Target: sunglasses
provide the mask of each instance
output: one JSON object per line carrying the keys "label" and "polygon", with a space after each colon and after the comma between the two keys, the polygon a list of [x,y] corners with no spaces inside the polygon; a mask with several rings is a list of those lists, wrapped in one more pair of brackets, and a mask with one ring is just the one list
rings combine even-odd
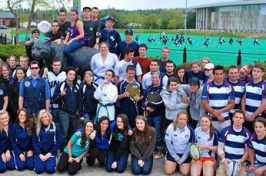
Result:
{"label": "sunglasses", "polygon": [[30,67],[30,69],[35,70],[39,69],[39,67]]}

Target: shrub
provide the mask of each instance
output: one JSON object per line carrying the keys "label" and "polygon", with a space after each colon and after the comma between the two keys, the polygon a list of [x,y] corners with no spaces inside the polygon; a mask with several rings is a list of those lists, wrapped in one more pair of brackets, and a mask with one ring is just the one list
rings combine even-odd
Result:
{"label": "shrub", "polygon": [[25,48],[24,43],[19,45],[8,44],[4,45],[0,44],[0,57],[3,61],[7,61],[6,60],[10,55],[14,55],[18,58],[23,55],[26,55],[26,51]]}

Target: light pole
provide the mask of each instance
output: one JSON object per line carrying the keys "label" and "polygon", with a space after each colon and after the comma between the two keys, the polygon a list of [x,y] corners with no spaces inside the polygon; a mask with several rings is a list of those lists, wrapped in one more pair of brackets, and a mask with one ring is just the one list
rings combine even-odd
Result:
{"label": "light pole", "polygon": [[184,25],[184,32],[186,36],[187,26],[187,0],[186,1],[185,12]]}

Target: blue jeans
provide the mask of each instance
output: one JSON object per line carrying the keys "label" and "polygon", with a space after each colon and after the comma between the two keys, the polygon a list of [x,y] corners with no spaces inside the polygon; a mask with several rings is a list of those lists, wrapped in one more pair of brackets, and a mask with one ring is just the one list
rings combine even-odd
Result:
{"label": "blue jeans", "polygon": [[83,114],[84,118],[84,125],[88,120],[92,120],[93,122],[95,115],[96,114],[89,113],[85,113]]}
{"label": "blue jeans", "polygon": [[75,41],[71,42],[68,46],[65,47],[64,51],[66,54],[68,58],[70,66],[74,67],[75,69],[77,68],[77,64],[76,60],[74,56],[74,51],[75,51],[83,46],[83,44],[77,41]]}
{"label": "blue jeans", "polygon": [[156,136],[157,142],[156,147],[159,151],[160,150],[164,148],[163,133],[163,117],[157,116],[159,117],[148,117],[147,119],[148,125],[154,127],[156,131]]}
{"label": "blue jeans", "polygon": [[59,123],[62,134],[62,142],[61,149],[65,149],[63,148],[67,145],[68,141],[74,133],[75,132],[77,128],[77,124],[78,120],[76,115],[67,113],[67,112],[61,110],[59,116]]}
{"label": "blue jeans", "polygon": [[[117,162],[117,168],[115,169],[118,173],[123,173],[125,170],[127,166],[127,162],[129,153],[128,151],[124,151],[124,152]],[[109,150],[107,156],[106,165],[106,169],[109,173],[110,172],[114,171],[114,169],[111,168],[113,167],[111,167],[115,159],[115,154],[117,153],[113,152],[115,151]]]}
{"label": "blue jeans", "polygon": [[[255,170],[259,168],[265,166],[262,164],[255,164]],[[258,176],[254,173],[249,171],[248,174],[248,176]],[[265,170],[262,175],[261,173],[262,176],[266,175],[266,174]]]}
{"label": "blue jeans", "polygon": [[138,164],[138,160],[132,153],[131,164],[131,169],[133,174],[136,175],[142,174],[147,175],[149,175],[151,173],[153,165],[153,155],[149,158],[147,158],[144,162],[144,166],[142,167],[141,168]]}

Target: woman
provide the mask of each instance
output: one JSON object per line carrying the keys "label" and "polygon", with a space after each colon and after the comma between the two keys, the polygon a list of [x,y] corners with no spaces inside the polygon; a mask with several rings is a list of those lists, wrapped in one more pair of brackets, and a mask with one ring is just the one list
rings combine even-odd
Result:
{"label": "woman", "polygon": [[200,80],[201,84],[203,84],[204,79],[205,81],[205,76],[204,71],[201,70],[201,63],[197,61],[193,61],[191,64],[191,70],[186,71],[187,79],[187,83],[191,78],[196,77]]}
{"label": "woman", "polygon": [[133,131],[133,134],[130,145],[130,150],[132,154],[131,163],[131,169],[133,174],[137,175],[141,174],[148,175],[151,173],[153,165],[153,152],[155,148],[156,142],[156,132],[154,128],[149,126],[148,125],[146,120],[144,116],[137,116],[136,119],[136,126]]}
{"label": "woman", "polygon": [[127,161],[129,153],[129,144],[130,140],[129,131],[129,122],[127,117],[125,114],[121,114],[117,117],[116,121],[112,122],[111,126],[112,138],[107,156],[106,166],[106,170],[109,172],[116,171],[119,173],[123,173],[125,170],[127,166]]}
{"label": "woman", "polygon": [[[154,159],[158,159],[163,157],[163,154],[162,149],[164,149],[163,132],[163,125],[164,109],[164,104],[162,99],[159,95],[163,89],[163,85],[161,84],[160,73],[158,72],[154,72],[152,76],[152,85],[148,87],[146,91],[145,92],[142,104],[143,109],[145,109],[148,124],[156,129],[157,144],[156,149],[157,149],[157,153],[154,158]],[[146,101],[149,94],[154,94],[154,93],[158,94],[159,99],[155,102],[150,101]]]}
{"label": "woman", "polygon": [[61,172],[65,171],[67,169],[69,174],[71,175],[75,175],[81,167],[82,161],[83,161],[83,157],[88,153],[92,140],[94,140],[95,136],[95,132],[93,128],[93,122],[89,120],[90,121],[86,121],[80,135],[76,133],[72,136],[68,143],[68,144],[64,149],[61,155],[57,166],[57,171]]}
{"label": "woman", "polygon": [[35,161],[34,165],[34,169],[37,174],[39,174],[45,171],[46,171],[50,174],[54,173],[55,172],[57,151],[60,147],[62,143],[62,137],[60,128],[58,124],[53,122],[51,114],[47,110],[43,109],[39,112],[39,113],[36,127],[34,128],[33,137],[34,160]]}
{"label": "woman", "polygon": [[97,124],[95,129],[96,131],[95,139],[94,144],[91,149],[90,151],[90,155],[86,158],[87,163],[89,166],[93,166],[95,162],[96,158],[97,158],[100,167],[101,167],[105,166],[105,162],[107,154],[107,152],[109,148],[109,143],[111,139],[111,135],[110,122],[108,117],[106,116],[102,116]]}
{"label": "woman", "polygon": [[0,156],[1,154],[0,161],[0,173],[2,173],[6,171],[7,169],[12,170],[16,169],[15,168],[15,164],[14,159],[11,153],[12,153],[11,148],[11,142],[10,138],[12,127],[13,126],[12,123],[9,123],[9,116],[8,112],[4,110],[0,110]]}
{"label": "woman", "polygon": [[83,23],[78,17],[78,11],[75,9],[71,9],[70,12],[71,24],[70,22],[69,32],[68,32],[64,42],[67,46],[65,47],[64,51],[68,57],[70,66],[74,67],[76,70],[77,72],[78,68],[77,63],[75,58],[74,55],[74,51],[75,51],[80,48],[85,44],[84,35]]}
{"label": "woman", "polygon": [[182,93],[179,91],[177,91],[177,84],[178,86],[177,79],[174,77],[170,77],[168,80],[167,86],[167,90],[162,90],[161,94],[160,94],[163,100],[165,107],[165,116],[166,118],[164,122],[164,126],[167,128],[169,124],[173,122],[177,116],[178,112],[181,111],[186,111],[186,109],[188,106],[188,104],[187,103],[183,103],[183,93]]}
{"label": "woman", "polygon": [[11,87],[13,88],[9,89],[8,96],[8,101],[9,99],[8,106],[8,112],[9,112],[11,117],[10,121],[13,122],[15,121],[15,117],[17,116],[18,104],[19,92],[20,84],[25,77],[26,76],[25,72],[23,68],[17,68],[16,71],[15,78],[11,85]]}
{"label": "woman", "polygon": [[100,53],[95,54],[91,59],[91,70],[93,70],[95,81],[98,85],[101,85],[104,80],[104,78],[106,71],[110,69],[114,71],[115,65],[118,61],[118,59],[116,55],[112,53],[109,52],[109,46],[106,42],[102,42],[100,45]]}
{"label": "woman", "polygon": [[33,152],[32,143],[32,138],[33,122],[30,121],[28,112],[25,108],[21,108],[20,110],[19,108],[17,118],[14,125],[13,124],[13,129],[11,135],[11,141],[12,149],[14,152],[15,161],[17,170],[21,171],[25,169],[28,169],[33,170],[34,164]]}
{"label": "woman", "polygon": [[197,147],[201,149],[201,154],[202,152],[200,159],[196,161],[194,160],[192,161],[190,173],[191,176],[200,176],[201,174],[202,168],[203,170],[203,175],[206,176],[212,176],[214,175],[215,167],[215,153],[217,152],[218,140],[218,132],[213,128],[211,117],[206,115],[203,115],[200,120],[200,124],[201,126],[196,128],[194,132],[195,134],[195,140]]}
{"label": "woman", "polygon": [[83,81],[83,85],[82,83],[79,89],[79,97],[81,97],[79,100],[79,114],[81,118],[80,119],[84,121],[84,123],[88,120],[93,120],[95,116],[96,112],[97,106],[98,101],[94,98],[94,94],[98,86],[98,85],[94,83],[94,77],[92,72],[90,71],[86,71],[84,74]]}
{"label": "woman", "polygon": [[214,65],[211,63],[207,63],[206,65],[205,63],[204,69],[204,73],[206,77],[205,76],[204,84],[208,84],[209,82],[213,81],[214,77],[213,73]]}
{"label": "woman", "polygon": [[1,73],[4,85],[8,88],[9,88],[13,81],[14,80],[13,77],[10,76],[11,71],[9,67],[6,63],[4,63],[1,68]]}
{"label": "woman", "polygon": [[249,171],[248,176],[264,176],[266,173],[266,160],[265,156],[266,148],[266,121],[265,117],[259,117],[254,120],[254,128],[255,132],[250,139],[250,141],[248,145],[249,149],[249,157],[251,165],[249,168]]}
{"label": "woman", "polygon": [[177,116],[177,117],[173,123],[169,125],[166,131],[165,140],[168,151],[165,158],[164,165],[164,170],[167,175],[169,175],[173,174],[176,170],[177,165],[181,166],[180,167],[180,171],[181,175],[186,176],[188,176],[190,172],[190,165],[191,159],[189,155],[189,147],[193,141],[194,139],[194,134],[193,130],[188,124],[189,117],[188,116],[187,112],[183,111],[180,111]]}
{"label": "woman", "polygon": [[210,59],[207,57],[203,57],[201,61],[201,68],[204,68],[206,64],[211,63]]}
{"label": "woman", "polygon": [[182,65],[178,66],[177,67],[174,74],[178,81],[178,84],[187,84],[186,71],[185,67]]}

